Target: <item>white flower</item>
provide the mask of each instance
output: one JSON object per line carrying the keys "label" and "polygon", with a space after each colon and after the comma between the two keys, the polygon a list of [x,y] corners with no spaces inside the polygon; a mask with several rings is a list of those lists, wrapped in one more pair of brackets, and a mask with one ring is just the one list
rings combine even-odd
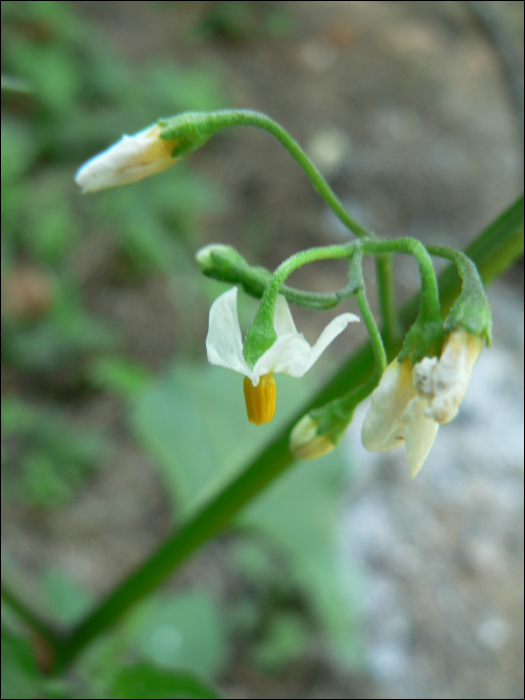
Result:
{"label": "white flower", "polygon": [[123,135],[121,139],[103,152],[97,155],[84,164],[78,171],[75,178],[83,193],[97,191],[119,185],[135,182],[168,168],[179,159],[171,157],[177,142],[160,138],[161,127],[156,124],[132,136]]}
{"label": "white flower", "polygon": [[[237,310],[237,288],[232,288],[216,299],[210,310],[208,335],[206,341],[208,361],[212,364],[232,369],[248,378],[248,395],[246,380],[245,386],[248,414],[251,421],[257,423],[268,422],[273,417],[273,413],[265,403],[271,404],[272,394],[265,398],[268,391],[268,383],[274,382],[271,376],[274,372],[289,374],[294,377],[302,377],[314,364],[326,348],[344,329],[350,322],[359,321],[358,317],[350,313],[341,314],[332,320],[323,331],[312,347],[297,330],[293,321],[289,307],[283,296],[279,295],[276,302],[274,318],[274,326],[277,339],[269,349],[265,351],[251,369],[243,357],[243,345]],[[260,392],[253,392],[263,378]],[[275,407],[275,393],[273,393],[273,411]],[[262,402],[262,407],[257,405],[258,401]]]}
{"label": "white flower", "polygon": [[412,367],[410,357],[398,363],[397,358],[389,364],[372,396],[372,404],[365,419],[362,430],[362,444],[369,451],[387,451],[405,443],[408,462],[412,478],[417,474],[427,457],[437,434],[440,423],[446,423],[454,418],[465,395],[473,366],[483,347],[483,340],[459,328],[450,333],[444,344],[440,359],[427,357]]}

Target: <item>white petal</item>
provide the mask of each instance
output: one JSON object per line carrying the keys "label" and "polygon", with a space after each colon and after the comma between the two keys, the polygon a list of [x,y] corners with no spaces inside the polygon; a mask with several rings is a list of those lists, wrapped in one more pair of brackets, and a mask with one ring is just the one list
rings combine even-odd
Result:
{"label": "white petal", "polygon": [[370,452],[391,450],[403,444],[405,437],[405,427],[401,420],[410,401],[418,395],[412,383],[412,367],[409,359],[399,363],[396,358],[388,366],[382,376],[379,384],[371,395],[372,403],[363,424],[361,436],[363,446]]}
{"label": "white petal", "polygon": [[278,338],[282,335],[291,334],[297,334],[297,330],[288,304],[285,298],[279,294],[276,301],[274,317],[274,328]]}
{"label": "white petal", "polygon": [[237,288],[234,287],[217,298],[211,306],[209,317],[209,328],[206,343],[208,360],[211,364],[226,367],[252,378],[252,374],[242,354],[242,339],[237,310]]}
{"label": "white petal", "polygon": [[177,159],[171,157],[175,145],[175,141],[160,139],[161,127],[154,125],[132,136],[125,135],[116,143],[91,159],[80,168],[76,175],[75,180],[81,188],[83,193],[92,192],[119,185],[135,182],[170,167]]}
{"label": "white petal", "polygon": [[407,458],[412,478],[419,472],[428,455],[433,444],[439,428],[439,424],[425,415],[425,409],[427,405],[426,399],[417,397],[410,402],[402,418],[402,421],[405,427],[405,439]]}
{"label": "white petal", "polygon": [[[253,371],[255,383],[260,375],[261,376],[271,371],[278,373],[285,373],[297,378],[302,377],[311,367],[330,343],[345,329],[349,322],[359,321],[358,317],[350,313],[345,313],[333,319],[323,331],[315,344],[312,348],[302,334],[296,331],[280,335],[272,346],[258,360]],[[281,303],[281,316],[278,323],[280,328],[284,328],[288,322],[286,318],[286,310]],[[288,307],[287,301],[283,299],[284,304]]]}
{"label": "white petal", "polygon": [[[309,370],[328,346],[346,327],[351,322],[360,322],[359,317],[351,313],[345,313],[338,316],[331,321],[322,332],[316,342],[311,348],[308,359],[307,365],[303,373]],[[293,376],[303,376],[301,375],[295,375],[290,372]]]}
{"label": "white petal", "polygon": [[302,334],[297,333],[293,334],[291,333],[279,337],[274,343],[259,359],[256,363],[253,370],[253,380],[255,387],[259,377],[270,372],[285,373],[295,377],[302,377],[306,372],[311,349],[309,344],[304,338]]}
{"label": "white petal", "polygon": [[483,347],[483,342],[481,338],[472,335],[461,329],[453,330],[446,340],[440,359],[432,373],[432,396],[428,398],[430,405],[425,414],[442,424],[450,422],[457,414],[459,406],[465,397],[473,367]]}

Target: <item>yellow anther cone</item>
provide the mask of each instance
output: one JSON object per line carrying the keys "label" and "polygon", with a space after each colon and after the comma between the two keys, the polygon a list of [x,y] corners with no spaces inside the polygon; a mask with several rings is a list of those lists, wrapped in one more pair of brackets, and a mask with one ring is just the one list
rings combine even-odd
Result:
{"label": "yellow anther cone", "polygon": [[254,387],[251,380],[246,376],[244,380],[244,391],[248,418],[250,422],[259,425],[269,422],[273,419],[275,413],[276,403],[276,384],[272,373],[261,376],[258,385]]}

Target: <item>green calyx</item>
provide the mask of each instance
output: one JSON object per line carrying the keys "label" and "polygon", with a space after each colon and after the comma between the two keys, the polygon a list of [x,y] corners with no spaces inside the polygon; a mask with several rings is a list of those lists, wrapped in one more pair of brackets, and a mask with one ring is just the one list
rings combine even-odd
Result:
{"label": "green calyx", "polygon": [[216,130],[211,127],[209,114],[201,112],[186,112],[168,119],[162,119],[157,122],[161,129],[160,138],[167,140],[172,140],[176,141],[176,145],[172,154],[173,158],[181,158],[198,149],[206,143]]}
{"label": "green calyx", "polygon": [[479,274],[476,266],[472,260],[462,252],[442,246],[427,246],[427,250],[431,254],[451,260],[455,265],[462,282],[461,292],[452,306],[444,324],[444,330],[446,335],[457,328],[462,328],[470,334],[481,337],[490,347],[492,340],[492,318],[490,306]]}
{"label": "green calyx", "polygon": [[434,357],[440,355],[444,337],[443,325],[441,319],[427,320],[418,318],[406,334],[401,350],[398,355],[398,362],[403,361],[406,357],[410,357],[412,364],[418,363],[425,357]]}
{"label": "green calyx", "polygon": [[446,334],[459,327],[463,328],[472,335],[476,335],[484,339],[489,347],[492,342],[492,318],[490,306],[477,270],[473,262],[465,254],[457,253],[456,257],[461,260],[460,276],[462,277],[462,291],[452,307],[445,321],[444,328]]}
{"label": "green calyx", "polygon": [[[252,269],[244,257],[237,252],[232,246],[219,244],[211,244],[200,249],[196,254],[195,258],[203,274],[208,277],[224,282],[233,283],[237,283],[242,282],[243,277],[249,273]],[[264,290],[265,283],[261,280],[259,283],[261,297]],[[267,274],[268,279],[272,276],[269,271]]]}
{"label": "green calyx", "polygon": [[257,361],[274,343],[278,339],[274,327],[274,320],[275,298],[272,302],[264,295],[253,322],[247,333],[243,347],[243,356],[249,366],[252,370]]}

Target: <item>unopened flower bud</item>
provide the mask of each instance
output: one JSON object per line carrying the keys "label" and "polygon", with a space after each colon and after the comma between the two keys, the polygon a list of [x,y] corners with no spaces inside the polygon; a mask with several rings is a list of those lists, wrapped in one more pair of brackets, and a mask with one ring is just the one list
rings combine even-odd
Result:
{"label": "unopened flower bud", "polygon": [[289,447],[290,451],[295,458],[304,460],[315,459],[333,450],[335,446],[330,435],[318,435],[317,430],[319,425],[319,421],[313,419],[307,414],[296,424],[291,433]]}
{"label": "unopened flower bud", "polygon": [[173,154],[178,142],[161,138],[162,127],[156,124],[132,136],[123,135],[122,139],[103,152],[92,158],[79,169],[75,178],[83,193],[93,192],[112,187],[138,181],[168,168],[178,160]]}

